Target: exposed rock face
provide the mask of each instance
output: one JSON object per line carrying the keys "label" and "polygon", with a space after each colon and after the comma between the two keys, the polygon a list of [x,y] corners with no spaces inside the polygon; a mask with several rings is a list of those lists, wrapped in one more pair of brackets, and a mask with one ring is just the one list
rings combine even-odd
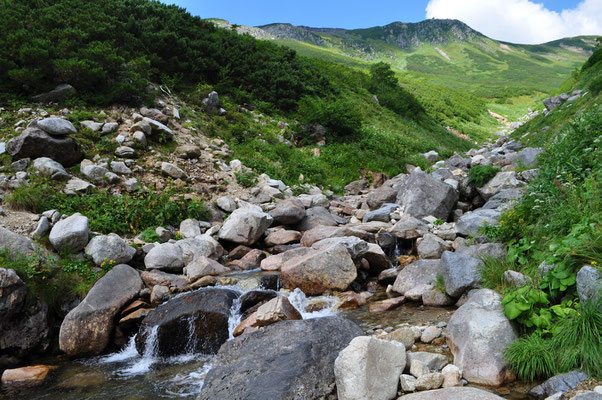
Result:
{"label": "exposed rock face", "polygon": [[144,354],[147,346],[154,343],[147,343],[152,331],[156,328],[156,350],[159,356],[167,356],[181,354],[189,350],[213,355],[228,338],[228,320],[232,303],[239,296],[235,291],[223,289],[205,289],[186,294],[173,299],[152,310],[142,322],[136,340],[136,346],[140,354]]}
{"label": "exposed rock face", "polygon": [[334,370],[336,380],[338,400],[389,400],[396,397],[399,378],[405,367],[406,360],[405,347],[402,343],[383,340],[367,336],[362,336],[354,338],[349,345],[341,351],[335,361]]}
{"label": "exposed rock face", "polygon": [[289,289],[300,288],[305,294],[312,295],[322,294],[327,290],[345,290],[354,281],[357,276],[357,271],[354,263],[345,246],[338,244],[329,248],[313,251],[306,255],[294,258],[285,263],[281,269],[281,281],[284,287]]}
{"label": "exposed rock face", "polygon": [[340,317],[328,317],[308,320],[285,321],[269,326],[260,331],[245,334],[225,343],[220,349],[206,378],[199,400],[229,399],[313,399],[326,398],[335,392],[334,361],[341,350],[346,347],[353,338],[362,334],[361,329],[351,321]]}
{"label": "exposed rock face", "polygon": [[446,388],[418,393],[409,394],[401,397],[397,400],[503,400],[503,398],[489,392],[479,389],[471,387],[449,387],[451,388]]}
{"label": "exposed rock face", "polygon": [[458,297],[467,290],[478,286],[481,281],[481,276],[479,268],[482,264],[480,260],[464,255],[448,251],[445,251],[441,258],[441,273],[443,277],[447,294],[453,297]]}
{"label": "exposed rock face", "polygon": [[431,215],[446,221],[458,198],[458,193],[450,186],[440,181],[421,171],[417,171],[412,173],[402,184],[399,190],[397,198],[397,203],[401,205],[404,211],[414,217],[422,217]]}
{"label": "exposed rock face", "polygon": [[135,249],[127,244],[119,235],[114,234],[95,236],[88,244],[85,249],[85,253],[91,257],[95,264],[99,266],[105,261],[109,262],[112,261],[117,264],[125,264],[132,260],[132,259],[136,253]]}
{"label": "exposed rock face", "polygon": [[1,226],[0,227],[0,250],[8,250],[13,256],[21,254],[22,255],[31,256],[34,252],[36,248],[35,244],[29,239],[23,236],[17,234]]}
{"label": "exposed rock face", "polygon": [[547,380],[543,383],[533,388],[528,394],[538,399],[543,399],[558,392],[564,392],[575,389],[580,382],[588,379],[588,375],[581,371],[576,370],[563,374],[557,375]]}
{"label": "exposed rock face", "polygon": [[232,213],[224,223],[218,234],[219,239],[246,245],[251,245],[258,240],[272,223],[273,219],[271,216],[265,213],[258,207],[245,207],[237,209]]}
{"label": "exposed rock face", "polygon": [[6,146],[6,151],[15,159],[29,158],[34,159],[45,157],[51,158],[66,167],[71,167],[83,159],[84,155],[80,147],[73,138],[64,136],[52,136],[38,128],[28,128],[17,137],[10,140]]}
{"label": "exposed rock face", "polygon": [[128,303],[137,296],[139,292],[144,286],[139,274],[136,270],[126,264],[121,264],[114,267],[107,274],[97,281],[85,298],[79,305],[68,313],[63,322],[60,329],[59,340],[60,349],[71,356],[81,356],[101,353],[109,342],[117,313]]}
{"label": "exposed rock face", "polygon": [[472,383],[497,386],[503,383],[508,377],[507,363],[503,355],[504,349],[518,337],[517,331],[504,314],[501,297],[498,293],[488,289],[481,289],[471,296],[468,301],[457,310],[452,316],[447,327],[448,342],[454,356],[454,364],[462,370],[464,378]]}
{"label": "exposed rock face", "polygon": [[89,221],[87,217],[83,216],[79,213],[75,213],[69,217],[56,223],[50,232],[49,236],[49,240],[55,249],[60,252],[64,251],[77,252],[83,249],[88,244],[89,232]]}

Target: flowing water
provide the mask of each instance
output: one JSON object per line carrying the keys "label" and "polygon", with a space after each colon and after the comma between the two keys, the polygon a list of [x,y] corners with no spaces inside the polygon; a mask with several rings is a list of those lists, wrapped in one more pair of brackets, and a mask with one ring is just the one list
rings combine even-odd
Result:
{"label": "flowing water", "polygon": [[[41,364],[55,365],[59,368],[44,385],[36,388],[13,388],[8,391],[0,391],[0,399],[95,400],[121,399],[128,400],[172,399],[195,399],[200,392],[205,377],[210,369],[213,356],[195,353],[191,350],[184,354],[172,357],[158,357],[157,352],[157,329],[153,328],[148,336],[144,354],[140,355],[136,349],[134,335],[122,350],[108,355],[79,360],[69,360],[63,357],[37,361]],[[379,329],[391,329],[401,324],[426,325],[448,321],[454,309],[429,307],[410,303],[392,311],[377,313],[369,312],[367,306],[352,310],[336,311],[337,298],[326,296],[308,298],[301,290],[297,289],[291,292],[281,291],[300,312],[304,319],[317,318],[339,314],[357,322],[368,335]],[[235,286],[222,286],[222,288],[235,290],[242,294],[257,288],[261,272],[256,270],[231,275],[239,280]],[[495,393],[509,399],[524,399],[527,388],[519,385],[499,388]],[[241,321],[240,298],[233,302],[228,323],[230,336]],[[440,346],[420,345],[417,350],[437,352],[451,357],[450,352]],[[194,335],[189,335],[187,349],[194,349]],[[377,293],[372,300],[386,298],[386,293]]]}

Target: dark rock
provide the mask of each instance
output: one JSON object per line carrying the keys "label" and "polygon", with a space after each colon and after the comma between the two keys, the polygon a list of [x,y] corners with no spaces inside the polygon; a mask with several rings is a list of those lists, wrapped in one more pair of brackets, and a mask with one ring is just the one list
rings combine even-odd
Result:
{"label": "dark rock", "polygon": [[482,264],[480,260],[472,257],[448,251],[446,251],[442,254],[441,261],[441,272],[444,281],[447,294],[453,297],[458,297],[467,290],[478,286],[481,281],[481,276],[479,268]]}
{"label": "dark rock", "polygon": [[218,353],[206,378],[199,400],[229,399],[323,399],[335,394],[334,362],[340,351],[347,346],[353,338],[362,334],[361,329],[351,321],[337,316],[333,317],[304,320],[283,321],[267,327],[262,330],[242,335],[224,344]]}
{"label": "dark rock", "polygon": [[238,295],[235,291],[223,289],[204,289],[177,297],[161,305],[150,312],[142,323],[136,339],[136,346],[140,354],[144,354],[149,337],[153,329],[157,329],[156,347],[159,356],[167,356],[181,354],[190,351],[211,354],[216,353],[229,336],[228,321],[232,304]]}
{"label": "dark rock", "polygon": [[12,139],[7,143],[6,148],[7,152],[16,160],[26,158],[36,159],[42,157],[48,157],[58,162],[66,167],[70,167],[76,164],[82,160],[84,155],[79,145],[73,138],[64,136],[52,136],[40,129],[36,128],[28,128],[17,137]]}
{"label": "dark rock", "polygon": [[554,376],[543,383],[533,388],[528,394],[538,399],[543,399],[558,392],[566,392],[575,389],[578,383],[588,379],[588,375],[584,372],[576,370],[570,372]]}
{"label": "dark rock", "polygon": [[254,290],[248,292],[241,296],[240,300],[240,313],[244,313],[251,308],[259,304],[270,300],[276,297],[277,295],[276,291],[258,290]]}
{"label": "dark rock", "polygon": [[260,283],[260,288],[264,289],[265,290],[279,290],[280,288],[279,279],[279,275],[275,274],[268,274],[270,275],[265,275],[261,276]]}

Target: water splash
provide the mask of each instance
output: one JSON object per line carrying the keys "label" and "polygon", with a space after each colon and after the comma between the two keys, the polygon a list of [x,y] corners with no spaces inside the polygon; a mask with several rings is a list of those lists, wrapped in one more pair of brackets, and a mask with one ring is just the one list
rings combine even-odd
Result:
{"label": "water splash", "polygon": [[230,313],[228,321],[229,340],[232,340],[234,337],[233,333],[236,328],[242,321],[242,314],[240,310],[242,302],[242,293],[234,300],[232,305],[230,309]]}
{"label": "water splash", "polygon": [[121,371],[120,374],[125,375],[136,375],[143,374],[149,371],[153,364],[155,364],[158,360],[157,353],[158,355],[158,343],[157,339],[158,335],[158,326],[156,325],[152,327],[146,339],[144,354],[134,363],[127,368]]}
{"label": "water splash", "polygon": [[139,354],[136,348],[135,340],[137,335],[138,334],[134,334],[129,340],[127,346],[120,351],[101,358],[98,360],[102,363],[117,363],[127,361],[139,357]]}
{"label": "water splash", "polygon": [[[304,319],[311,319],[336,315],[338,313],[334,310],[339,300],[335,297],[329,296],[323,296],[308,298],[303,291],[297,288],[288,295],[288,300],[300,313]],[[310,306],[313,304],[321,304],[322,308],[315,311],[311,311]]]}

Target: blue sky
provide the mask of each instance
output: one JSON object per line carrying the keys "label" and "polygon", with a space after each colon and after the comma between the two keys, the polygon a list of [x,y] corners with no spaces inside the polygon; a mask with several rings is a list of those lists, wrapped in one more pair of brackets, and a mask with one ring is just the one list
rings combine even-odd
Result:
{"label": "blue sky", "polygon": [[356,0],[258,0],[254,1],[242,0],[162,0],[167,3],[176,4],[187,9],[190,13],[206,18],[213,17],[226,19],[232,23],[255,26],[276,22],[287,22],[297,25],[307,25],[317,27],[360,28],[382,25],[395,21],[416,22],[430,17],[459,19],[485,34],[496,39],[525,43],[537,43],[562,37],[583,34],[602,34],[602,0],[378,0],[374,1]]}

